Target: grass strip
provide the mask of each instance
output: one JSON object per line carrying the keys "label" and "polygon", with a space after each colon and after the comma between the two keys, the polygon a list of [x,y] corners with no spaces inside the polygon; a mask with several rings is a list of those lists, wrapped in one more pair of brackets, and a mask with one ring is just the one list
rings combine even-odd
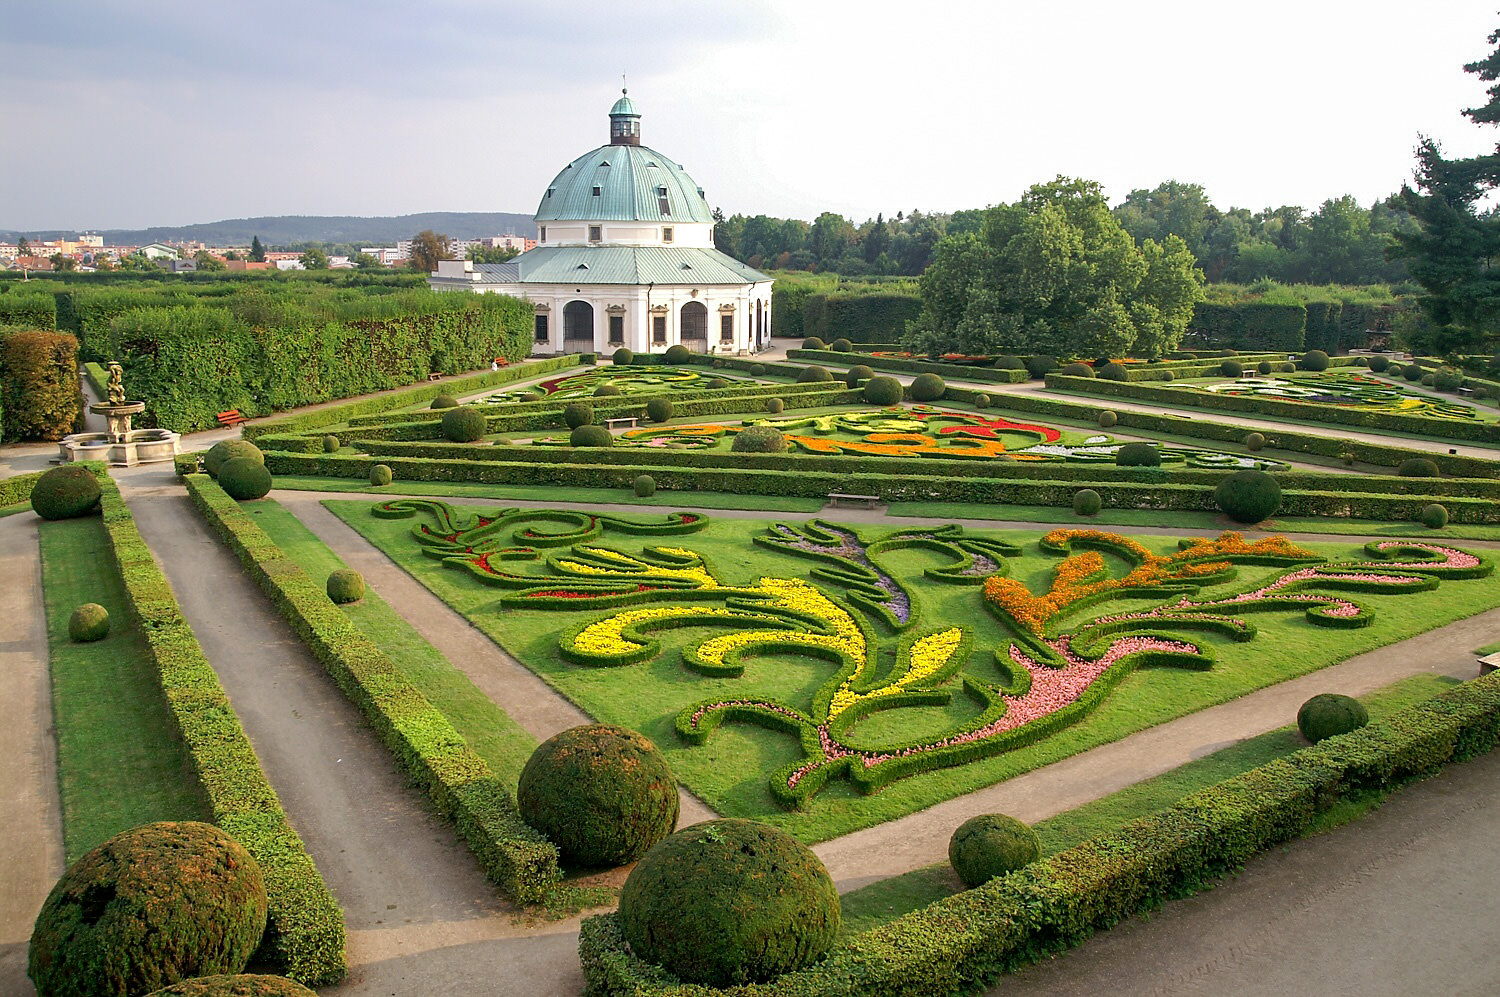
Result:
{"label": "grass strip", "polygon": [[520,819],[512,797],[495,773],[381,649],[368,640],[327,597],[324,587],[288,558],[243,509],[205,474],[185,478],[192,503],[229,545],[254,580],[368,721],[400,765],[430,798],[438,811],[451,819],[492,880],[506,893],[522,903],[544,902],[559,878],[556,847]]}
{"label": "grass strip", "polygon": [[608,504],[648,507],[779,511],[784,512],[816,512],[824,506],[820,499],[783,496],[755,496],[710,492],[681,492],[659,491],[651,497],[637,497],[632,490],[602,488],[513,485],[461,482],[402,481],[396,485],[377,487],[363,483],[358,479],[317,477],[302,475],[276,475],[275,488],[304,491],[365,494],[378,498],[410,496],[468,497],[501,500],[536,501],[566,501],[594,506]]}
{"label": "grass strip", "polygon": [[336,982],[346,974],[344,916],[296,832],[291,826],[228,699],[112,479],[98,464],[103,522],[132,616],[138,625],[174,723],[200,784],[214,823],[240,841],[258,860],[266,883],[271,918],[259,953],[284,969],[285,975],[312,987]]}
{"label": "grass strip", "polygon": [[[113,835],[142,824],[167,820],[207,820],[210,816],[175,731],[136,621],[130,616],[120,575],[112,570],[90,571],[87,566],[110,565],[109,540],[98,517],[41,522],[39,533],[64,839],[65,861],[70,864]],[[83,643],[71,641],[67,625],[75,608],[93,602],[108,610],[111,626],[106,639]]]}

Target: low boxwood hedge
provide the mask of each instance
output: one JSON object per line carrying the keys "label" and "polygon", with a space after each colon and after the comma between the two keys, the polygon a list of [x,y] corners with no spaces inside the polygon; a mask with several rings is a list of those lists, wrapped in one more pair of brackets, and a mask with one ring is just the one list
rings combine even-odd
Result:
{"label": "low boxwood hedge", "polygon": [[429,796],[437,810],[452,820],[491,878],[503,891],[521,903],[540,902],[560,877],[555,846],[520,820],[513,797],[449,722],[379,649],[326,597],[325,588],[284,555],[278,546],[206,475],[192,475],[185,479],[194,505],[231,548],[259,586],[368,721],[402,767]]}
{"label": "low boxwood hedge", "polygon": [[[994,383],[1022,383],[1029,379],[1029,374],[1023,369],[1000,369],[989,367],[978,367],[914,359],[872,356],[860,354],[859,362],[877,370],[917,374],[930,373],[961,380]],[[803,349],[788,350],[787,356],[792,359],[849,364],[851,354],[827,350]]]}
{"label": "low boxwood hedge", "polygon": [[760,985],[721,989],[680,983],[665,971],[634,958],[625,942],[616,913],[588,918],[580,928],[579,953],[588,993],[601,997],[709,997],[715,994],[762,997],[931,997],[975,990],[991,984],[1003,973],[1078,944],[1099,930],[1209,884],[1268,848],[1306,832],[1334,803],[1371,791],[1386,791],[1493,748],[1500,734],[1500,672],[1464,684],[1351,733],[1336,736],[1185,797],[1175,805],[973,889],[945,898],[882,926],[844,938],[820,963]]}

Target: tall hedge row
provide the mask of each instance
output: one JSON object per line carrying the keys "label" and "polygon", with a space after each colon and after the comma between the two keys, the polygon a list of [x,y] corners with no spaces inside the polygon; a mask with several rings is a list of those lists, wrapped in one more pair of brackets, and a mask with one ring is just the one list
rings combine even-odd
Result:
{"label": "tall hedge row", "polygon": [[0,408],[4,413],[3,439],[7,441],[26,440],[57,440],[73,431],[80,412],[80,395],[77,376],[77,341],[71,334],[36,330],[11,333],[0,340]]}
{"label": "tall hedge row", "polygon": [[1303,305],[1250,302],[1227,304],[1198,302],[1189,325],[1189,335],[1204,344],[1241,350],[1278,350],[1297,351],[1303,348],[1307,312]]}
{"label": "tall hedge row", "polygon": [[1343,307],[1341,302],[1310,302],[1305,305],[1306,315],[1304,345],[1307,350],[1319,349],[1332,356],[1337,354],[1340,348],[1342,336],[1342,329],[1339,321]]}
{"label": "tall hedge row", "polygon": [[56,305],[52,295],[28,292],[13,289],[8,293],[0,294],[0,326],[13,326],[33,329],[52,330],[56,328]]}
{"label": "tall hedge row", "polygon": [[921,298],[914,293],[864,293],[835,292],[810,294],[804,302],[801,335],[817,337],[828,343],[843,337],[854,343],[880,343],[900,340],[905,333],[907,321],[918,317],[922,307]]}

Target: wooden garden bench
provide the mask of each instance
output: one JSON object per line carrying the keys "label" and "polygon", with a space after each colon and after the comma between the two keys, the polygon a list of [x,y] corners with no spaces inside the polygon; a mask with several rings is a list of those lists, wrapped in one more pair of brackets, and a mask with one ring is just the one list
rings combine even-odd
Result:
{"label": "wooden garden bench", "polygon": [[239,410],[235,409],[216,413],[216,419],[221,426],[227,428],[232,428],[248,421],[247,417],[242,414]]}
{"label": "wooden garden bench", "polygon": [[1472,396],[1474,393],[1474,389],[1470,387],[1464,387],[1462,386],[1457,389],[1457,394],[1461,396]]}
{"label": "wooden garden bench", "polygon": [[431,382],[441,380],[443,376],[441,373],[434,372],[429,374],[427,379]]}
{"label": "wooden garden bench", "polygon": [[842,505],[859,505],[864,508],[874,509],[881,501],[878,496],[841,493],[828,493],[828,505],[836,507]]}
{"label": "wooden garden bench", "polygon": [[635,417],[616,417],[603,420],[605,427],[611,430],[619,428],[636,428],[639,420]]}
{"label": "wooden garden bench", "polygon": [[1479,658],[1478,661],[1481,676],[1500,669],[1500,652],[1496,652]]}

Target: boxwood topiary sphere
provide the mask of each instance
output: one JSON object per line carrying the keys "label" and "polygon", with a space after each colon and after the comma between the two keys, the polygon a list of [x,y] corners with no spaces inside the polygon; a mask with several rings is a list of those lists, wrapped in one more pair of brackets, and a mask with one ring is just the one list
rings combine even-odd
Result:
{"label": "boxwood topiary sphere", "polygon": [[1250,432],[1244,438],[1244,444],[1250,451],[1259,451],[1266,445],[1266,439],[1262,433],[1256,432]]}
{"label": "boxwood topiary sphere", "polygon": [[484,436],[486,429],[486,420],[484,414],[471,407],[461,407],[447,410],[441,419],[441,428],[443,435],[448,441],[464,443],[478,441]]}
{"label": "boxwood topiary sphere", "polygon": [[732,452],[753,453],[781,453],[787,448],[785,434],[779,430],[769,426],[751,426],[737,432],[731,447]]}
{"label": "boxwood topiary sphere", "polygon": [[264,464],[264,457],[261,451],[251,442],[239,439],[222,441],[216,444],[205,453],[203,460],[204,468],[211,477],[218,477],[220,469],[224,463],[233,458],[248,458]]}
{"label": "boxwood topiary sphere", "polygon": [[1368,363],[1369,369],[1373,372],[1384,372],[1389,368],[1390,364],[1389,358],[1381,354],[1377,354],[1370,357]]}
{"label": "boxwood topiary sphere", "polygon": [[1281,488],[1275,477],[1265,471],[1245,469],[1226,476],[1216,487],[1214,494],[1215,502],[1223,512],[1236,522],[1250,524],[1261,522],[1279,510],[1281,499]]}
{"label": "boxwood topiary sphere", "polygon": [[1416,363],[1410,363],[1403,368],[1402,375],[1405,379],[1411,382],[1415,382],[1420,381],[1423,377],[1425,372],[1423,367]]}
{"label": "boxwood topiary sphere", "polygon": [[663,355],[663,359],[666,364],[673,365],[687,364],[691,362],[693,355],[691,350],[683,344],[674,344],[666,349]]}
{"label": "boxwood topiary sphere", "polygon": [[1364,705],[1354,698],[1340,694],[1324,693],[1312,697],[1299,708],[1297,716],[1297,727],[1307,740],[1316,743],[1326,738],[1350,732],[1366,725],[1369,721],[1368,711]]}
{"label": "boxwood topiary sphere", "polygon": [[1261,361],[1257,366],[1257,373],[1263,375],[1270,375],[1273,371],[1272,364],[1268,361]]}
{"label": "boxwood topiary sphere", "polygon": [[621,892],[619,915],[622,932],[637,957],[662,966],[685,982],[722,986],[767,980],[810,964],[827,950],[839,932],[841,917],[837,893],[830,876],[814,854],[784,831],[750,820],[730,818],[700,823],[668,837],[645,855],[631,872]]}
{"label": "boxwood topiary sphere", "polygon": [[1170,370],[1164,370],[1160,372],[1160,380],[1165,381],[1171,381],[1175,380],[1175,373]]}
{"label": "boxwood topiary sphere", "polygon": [[1419,477],[1439,477],[1439,470],[1435,462],[1427,458],[1409,458],[1402,461],[1397,470],[1398,476]]}
{"label": "boxwood topiary sphere", "polygon": [[784,411],[785,405],[784,401],[780,398],[772,398],[766,401],[766,412],[773,414],[778,414]]}
{"label": "boxwood topiary sphere", "polygon": [[950,839],[949,862],[961,880],[970,888],[978,887],[992,878],[1026,866],[1040,857],[1040,840],[1032,828],[1018,819],[1002,814],[986,814],[971,818],[958,827]]}
{"label": "boxwood topiary sphere", "polygon": [[1158,449],[1150,443],[1140,442],[1133,442],[1122,445],[1115,453],[1115,461],[1118,466],[1139,467],[1152,467],[1159,466],[1161,462],[1160,453]]}
{"label": "boxwood topiary sphere", "polygon": [[709,380],[706,385],[706,388],[712,390],[722,389],[728,386],[729,382],[725,379],[721,377],[716,377]]}
{"label": "boxwood topiary sphere", "polygon": [[622,347],[612,353],[612,363],[617,366],[629,366],[634,364],[634,355],[632,350]]}
{"label": "boxwood topiary sphere", "polygon": [[1024,362],[1025,368],[1030,376],[1034,378],[1042,378],[1046,374],[1059,369],[1059,363],[1056,357],[1048,355],[1035,355],[1026,358]]}
{"label": "boxwood topiary sphere", "polygon": [[284,977],[258,974],[240,974],[236,975],[218,975],[185,980],[154,992],[146,997],[317,997],[316,993],[299,983]]}
{"label": "boxwood topiary sphere", "polygon": [[882,406],[898,404],[902,401],[904,393],[902,384],[894,377],[882,375],[873,377],[866,382],[863,387],[863,398],[868,403]]}
{"label": "boxwood topiary sphere", "polygon": [[457,399],[451,395],[441,394],[434,397],[430,404],[430,409],[436,410],[443,409],[449,409],[458,407],[459,403]]}
{"label": "boxwood topiary sphere", "polygon": [[1226,377],[1239,377],[1243,375],[1243,366],[1239,361],[1233,360],[1224,360],[1220,366],[1220,375]]}
{"label": "boxwood topiary sphere", "polygon": [[656,484],[653,477],[647,474],[637,475],[633,482],[633,487],[635,495],[639,497],[649,497],[655,494]]}
{"label": "boxwood topiary sphere", "polygon": [[145,994],[188,977],[241,972],[258,945],[267,923],[267,897],[259,865],[244,847],[215,826],[196,822],[163,822],[140,826],[112,837],[74,863],[53,888],[37,917],[30,943],[28,973],[41,997],[83,997]]}
{"label": "boxwood topiary sphere", "polygon": [[1026,369],[1025,362],[1019,357],[1012,355],[1001,355],[994,360],[993,367],[1000,370],[1017,370]]}
{"label": "boxwood topiary sphere", "polygon": [[800,383],[818,383],[832,381],[834,377],[825,367],[814,365],[802,369],[798,374],[796,380]]}
{"label": "boxwood topiary sphere", "polygon": [[862,382],[875,376],[872,368],[868,365],[860,364],[849,368],[845,375],[845,382],[849,388],[856,388]]}
{"label": "boxwood topiary sphere", "polygon": [[1118,421],[1118,417],[1117,413],[1111,410],[1103,410],[1098,415],[1097,419],[1098,425],[1102,428],[1109,428],[1115,426]]}
{"label": "boxwood topiary sphere", "polygon": [[1298,361],[1299,366],[1306,371],[1321,372],[1328,370],[1330,360],[1329,355],[1321,350],[1314,349],[1304,353]]}
{"label": "boxwood topiary sphere", "polygon": [[982,409],[988,408],[992,402],[991,397],[987,394],[981,393],[974,396],[973,403],[977,408]]}
{"label": "boxwood topiary sphere", "polygon": [[338,437],[332,434],[323,436],[322,446],[325,453],[335,453],[340,449],[341,443]]}
{"label": "boxwood topiary sphere", "polygon": [[1095,372],[1093,368],[1090,364],[1082,362],[1073,362],[1062,367],[1060,373],[1065,376],[1082,377],[1096,377]]}
{"label": "boxwood topiary sphere", "polygon": [[672,418],[674,407],[673,402],[667,398],[658,396],[649,399],[646,403],[646,415],[654,422],[664,422]]}
{"label": "boxwood topiary sphere", "polygon": [[101,495],[101,487],[94,473],[86,468],[65,465],[47,470],[34,483],[30,498],[31,507],[38,516],[48,520],[58,520],[85,515],[98,507]]}
{"label": "boxwood topiary sphere", "polygon": [[1449,518],[1448,510],[1443,505],[1434,503],[1426,506],[1421,510],[1418,516],[1418,521],[1424,526],[1431,529],[1442,529],[1448,524]]}
{"label": "boxwood topiary sphere", "polygon": [[1110,362],[1101,366],[1097,372],[1097,376],[1101,378],[1117,381],[1126,381],[1128,378],[1128,371],[1124,364],[1116,362]]}
{"label": "boxwood topiary sphere", "polygon": [[1436,383],[1436,375],[1432,373],[1426,373],[1422,375],[1420,382],[1423,386],[1431,387],[1435,387]]}
{"label": "boxwood topiary sphere", "polygon": [[1281,362],[1276,367],[1277,372],[1282,373],[1291,373],[1295,372],[1296,368],[1294,364],[1290,362]]}
{"label": "boxwood topiary sphere", "polygon": [[346,568],[333,571],[327,578],[326,591],[330,600],[336,604],[343,605],[357,602],[363,598],[366,586],[363,577],[358,571]]}
{"label": "boxwood topiary sphere", "polygon": [[824,341],[817,337],[806,337],[802,343],[801,348],[808,350],[822,350],[826,349],[826,345]]}
{"label": "boxwood topiary sphere", "polygon": [[566,405],[563,409],[563,420],[568,429],[573,429],[592,424],[594,416],[593,407],[585,402],[573,402]]}
{"label": "boxwood topiary sphere", "polygon": [[87,603],[76,608],[70,616],[68,624],[69,638],[75,642],[92,642],[100,640],[108,635],[110,628],[110,617],[105,607],[95,603]]}
{"label": "boxwood topiary sphere", "polygon": [[569,437],[569,445],[574,448],[587,447],[608,447],[613,445],[613,436],[605,426],[586,425],[578,427],[572,430]]}
{"label": "boxwood topiary sphere", "polygon": [[751,366],[749,372],[752,376],[759,377],[765,375],[767,371],[767,369],[764,364],[756,363]]}
{"label": "boxwood topiary sphere", "polygon": [[1102,499],[1097,491],[1090,489],[1082,489],[1074,493],[1072,505],[1074,513],[1081,516],[1094,516],[1102,509]]}
{"label": "boxwood topiary sphere", "polygon": [[1438,391],[1453,392],[1463,385],[1464,378],[1461,372],[1451,368],[1443,368],[1434,374],[1434,386]]}
{"label": "boxwood topiary sphere", "polygon": [[388,465],[380,464],[376,464],[371,467],[369,477],[369,481],[372,486],[381,487],[388,485],[392,482],[393,478],[392,470]]}
{"label": "boxwood topiary sphere", "polygon": [[840,352],[852,352],[853,346],[852,342],[846,338],[838,338],[831,342],[830,347],[833,351]]}
{"label": "boxwood topiary sphere", "polygon": [[543,742],[530,757],[520,776],[516,798],[521,817],[556,844],[565,863],[589,867],[631,863],[674,830],[679,811],[678,785],[663,755],[649,739],[630,729],[612,725],[587,725],[569,729]]}
{"label": "boxwood topiary sphere", "polygon": [[921,402],[929,402],[941,399],[946,392],[946,382],[938,375],[930,372],[919,374],[911,383],[911,396],[914,401]]}
{"label": "boxwood topiary sphere", "polygon": [[622,392],[619,386],[611,384],[599,384],[592,393],[595,397],[620,396]]}
{"label": "boxwood topiary sphere", "polygon": [[261,499],[272,489],[272,475],[264,465],[250,458],[236,457],[226,462],[221,466],[218,478],[219,485],[230,497],[242,501]]}

